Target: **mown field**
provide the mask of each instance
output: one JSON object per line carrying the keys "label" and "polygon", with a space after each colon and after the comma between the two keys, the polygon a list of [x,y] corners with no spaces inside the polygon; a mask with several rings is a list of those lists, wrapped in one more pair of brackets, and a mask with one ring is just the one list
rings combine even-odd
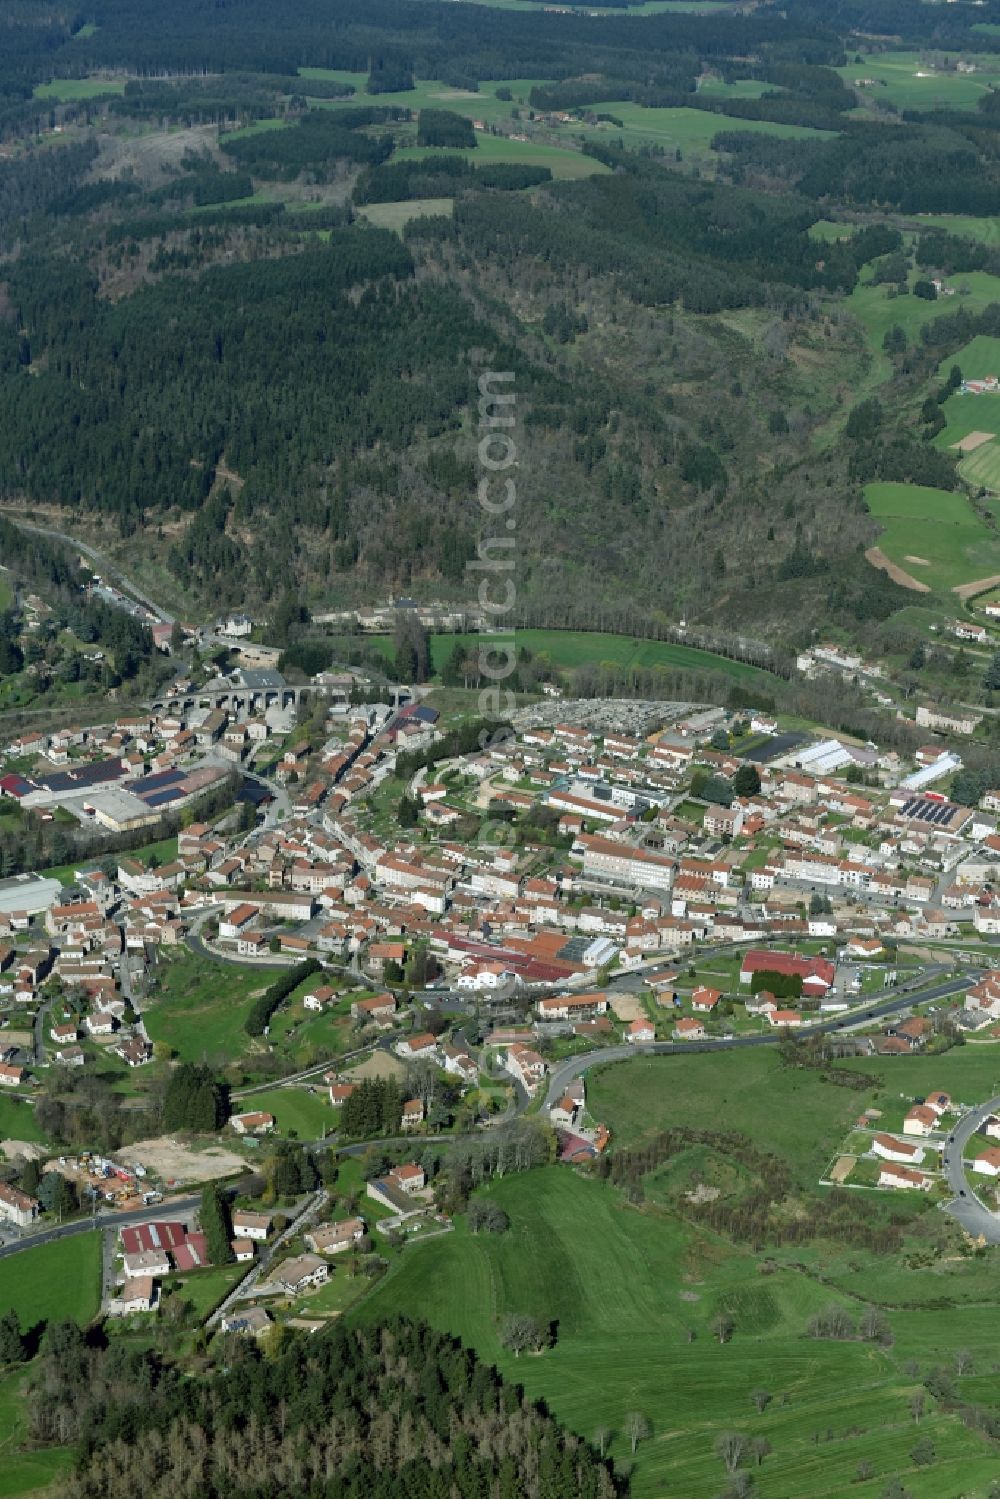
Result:
{"label": "mown field", "polygon": [[967,482],[995,493],[1000,493],[1000,443],[990,442],[982,445],[964,457],[959,465],[959,473]]}
{"label": "mown field", "polygon": [[[985,1499],[999,1470],[993,1451],[928,1399],[918,1425],[909,1404],[926,1371],[966,1349],[972,1364],[958,1384],[966,1396],[996,1407],[995,1351],[1000,1325],[995,1250],[984,1258],[929,1247],[943,1231],[934,1213],[922,1233],[921,1204],[873,1193],[857,1194],[861,1216],[897,1213],[911,1226],[913,1248],[891,1257],[835,1244],[809,1242],[755,1255],[682,1218],[677,1191],[697,1179],[728,1180],[725,1159],[698,1146],[646,1178],[645,1204],[634,1208],[616,1188],[559,1166],[505,1179],[488,1189],[511,1217],[507,1234],[471,1236],[461,1219],[454,1235],[408,1248],[386,1280],[349,1316],[365,1318],[415,1311],[471,1344],[585,1437],[607,1428],[614,1457],[627,1462],[626,1416],[641,1411],[652,1431],[639,1447],[632,1481],[635,1499],[702,1499],[725,1490],[725,1477],[713,1445],[721,1430],[766,1439],[772,1449],[751,1472],[765,1499],[877,1499],[896,1476],[915,1499]],[[863,1060],[851,1065],[872,1075],[870,1092],[833,1087],[815,1072],[785,1068],[774,1050],[634,1060],[587,1074],[588,1110],[611,1126],[614,1149],[664,1126],[680,1124],[741,1132],[792,1164],[803,1197],[818,1191],[815,1175],[862,1107],[901,1088],[912,1096],[936,1085],[976,1102],[995,1087],[986,1058],[967,1045],[936,1059]],[[872,1302],[884,1308],[894,1337],[891,1346],[807,1339],[806,1322],[818,1309],[840,1304],[855,1318]],[[502,1321],[514,1312],[557,1326],[555,1348],[516,1360],[499,1341]],[[711,1329],[720,1310],[733,1319],[732,1341],[720,1346]],[[920,1437],[933,1443],[933,1462],[923,1467],[911,1456]],[[757,1389],[772,1397],[760,1414],[750,1396]]]}
{"label": "mown field", "polygon": [[30,1249],[0,1261],[0,1308],[17,1310],[23,1329],[31,1329],[41,1323],[69,1319],[85,1324],[96,1315],[100,1305],[101,1237],[98,1231],[75,1235]]}
{"label": "mown field", "polygon": [[[516,631],[517,646],[526,648],[536,655],[546,655],[555,666],[571,668],[586,664],[600,665],[605,662],[619,666],[660,667],[703,672],[718,672],[748,684],[764,685],[772,680],[769,674],[755,667],[692,647],[598,632],[525,629]],[[435,673],[440,671],[458,643],[467,649],[475,649],[481,637],[473,634],[431,636],[431,659]],[[390,656],[395,648],[391,637],[372,637],[372,643],[383,655]]]}
{"label": "mown field", "polygon": [[[815,1342],[802,1336],[809,1316],[842,1296],[795,1269],[779,1269],[762,1279],[755,1259],[656,1210],[630,1210],[616,1190],[554,1167],[502,1181],[490,1191],[511,1217],[511,1230],[503,1236],[470,1236],[461,1224],[453,1235],[407,1249],[396,1270],[352,1316],[367,1318],[415,1311],[470,1343],[579,1432],[590,1437],[602,1426],[612,1431],[611,1452],[626,1460],[625,1419],[631,1410],[643,1413],[652,1433],[638,1448],[632,1493],[639,1499],[668,1495],[702,1499],[725,1488],[725,1472],[713,1446],[721,1430],[766,1438],[772,1450],[754,1474],[768,1499],[855,1495],[874,1499],[893,1475],[905,1475],[907,1488],[919,1498],[983,1491],[993,1468],[992,1456],[952,1418],[928,1413],[917,1432],[907,1402],[915,1383],[892,1354],[869,1344]],[[513,1311],[557,1324],[557,1346],[541,1355],[514,1359],[498,1342],[498,1325]],[[937,1459],[930,1484],[909,1456],[918,1434],[932,1437]],[[734,1319],[733,1340],[721,1346],[712,1335],[712,1319],[722,1309]],[[868,1483],[854,1482],[860,1461],[872,1462],[877,1477]],[[759,1388],[773,1396],[763,1415],[756,1412],[750,1397]]]}
{"label": "mown field", "polygon": [[1000,539],[977,514],[966,496],[921,486],[880,482],[866,485],[864,493],[870,511],[883,528],[877,542],[889,559],[932,588],[951,588],[1000,572]]}
{"label": "mown field", "polygon": [[239,1107],[265,1110],[275,1116],[277,1133],[286,1137],[291,1134],[302,1140],[319,1140],[336,1125],[337,1115],[330,1105],[327,1090],[319,1083],[315,1093],[310,1093],[307,1087],[295,1087],[275,1088],[251,1095]]}
{"label": "mown field", "polygon": [[[803,1183],[816,1181],[831,1146],[858,1111],[858,1094],[828,1086],[814,1071],[784,1069],[775,1048],[758,1049],[662,1058],[644,1058],[594,1070],[587,1075],[587,1107],[595,1119],[613,1123],[616,1143],[631,1143],[654,1129],[673,1125],[741,1131],[790,1160]],[[780,1092],[781,1107],[776,1107],[776,1092]]]}

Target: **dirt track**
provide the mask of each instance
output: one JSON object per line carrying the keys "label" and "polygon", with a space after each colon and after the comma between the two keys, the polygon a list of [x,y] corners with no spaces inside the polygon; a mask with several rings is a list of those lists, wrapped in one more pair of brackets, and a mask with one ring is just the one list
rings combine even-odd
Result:
{"label": "dirt track", "polygon": [[931,591],[928,585],[920,581],[891,561],[882,551],[879,547],[869,547],[865,553],[866,559],[875,567],[886,572],[890,578],[898,584],[913,591],[925,593]]}

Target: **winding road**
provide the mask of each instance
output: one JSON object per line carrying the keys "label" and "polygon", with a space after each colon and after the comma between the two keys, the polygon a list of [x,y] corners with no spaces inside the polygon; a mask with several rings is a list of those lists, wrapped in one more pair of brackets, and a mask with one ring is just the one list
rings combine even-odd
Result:
{"label": "winding road", "polygon": [[[750,1035],[688,1042],[655,1042],[642,1045],[629,1044],[606,1048],[567,1059],[552,1069],[545,1107],[550,1107],[562,1097],[570,1081],[581,1076],[593,1066],[627,1059],[636,1056],[661,1056],[740,1049],[778,1044],[782,1038],[780,1031]],[[862,1012],[825,1020],[803,1027],[796,1032],[797,1037],[807,1038],[830,1033],[844,1032],[911,1007],[964,992],[978,980],[978,973],[970,970],[959,977],[947,980],[930,989],[900,989],[885,999],[874,999]]]}
{"label": "winding road", "polygon": [[966,1173],[963,1159],[965,1147],[988,1117],[1000,1108],[1000,1096],[997,1096],[963,1115],[948,1138],[944,1148],[942,1163],[945,1177],[955,1196],[945,1207],[945,1211],[955,1218],[972,1238],[982,1238],[989,1244],[1000,1244],[1000,1217],[986,1206],[971,1185]]}

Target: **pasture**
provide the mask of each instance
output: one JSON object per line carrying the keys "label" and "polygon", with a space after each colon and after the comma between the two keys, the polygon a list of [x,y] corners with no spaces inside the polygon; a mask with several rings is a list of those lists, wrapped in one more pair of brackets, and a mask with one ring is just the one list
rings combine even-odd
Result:
{"label": "pasture", "polygon": [[[503,1180],[488,1190],[511,1217],[507,1234],[470,1236],[461,1220],[453,1234],[407,1248],[395,1269],[349,1317],[363,1320],[417,1311],[433,1324],[459,1336],[582,1435],[609,1428],[613,1456],[627,1460],[626,1414],[638,1410],[650,1422],[651,1436],[639,1445],[631,1490],[636,1499],[671,1494],[692,1498],[717,1493],[726,1481],[713,1441],[723,1429],[767,1438],[771,1449],[757,1475],[770,1499],[876,1498],[889,1477],[899,1474],[917,1495],[955,1494],[993,1473],[992,1457],[954,1418],[928,1413],[919,1429],[935,1442],[934,1488],[922,1486],[909,1454],[916,1436],[906,1399],[916,1383],[892,1354],[870,1344],[815,1342],[801,1336],[811,1314],[841,1299],[837,1291],[794,1269],[777,1268],[762,1281],[755,1258],[652,1207],[635,1211],[616,1190],[556,1166]],[[556,1345],[544,1354],[516,1359],[499,1344],[498,1329],[504,1317],[516,1311],[557,1326]],[[922,1329],[918,1314],[909,1314],[908,1346],[930,1346],[940,1327]],[[733,1319],[732,1341],[720,1346],[710,1328],[720,1310]],[[855,1484],[859,1461],[873,1462],[876,1480]],[[760,1415],[749,1396],[761,1388],[773,1397]]]}
{"label": "pasture", "polygon": [[[749,685],[763,686],[772,682],[770,675],[761,669],[695,648],[668,642],[646,640],[599,632],[526,629],[516,631],[516,646],[526,648],[536,655],[545,656],[556,666],[571,668],[586,664],[669,668],[698,672],[718,672]],[[457,644],[474,651],[482,638],[477,634],[454,635],[431,635],[431,660],[435,672],[439,672]],[[372,637],[372,645],[387,657],[394,649],[391,637]]]}
{"label": "pasture", "polygon": [[960,237],[970,238],[989,245],[1000,244],[1000,219],[954,214],[925,214],[918,217],[913,226],[919,230],[939,228]]}
{"label": "pasture", "polygon": [[1000,278],[983,272],[970,272],[949,277],[949,282],[960,296],[942,301],[929,301],[909,295],[890,297],[888,285],[870,285],[861,280],[846,300],[845,306],[858,320],[864,329],[869,347],[881,372],[880,378],[887,377],[891,367],[881,347],[888,328],[899,325],[911,343],[919,340],[920,331],[925,324],[960,306],[965,312],[976,313],[1000,299]]}
{"label": "pasture", "polygon": [[184,949],[172,952],[162,950],[151,988],[151,1001],[143,1013],[148,1033],[153,1042],[161,1041],[170,1046],[181,1060],[196,1062],[204,1060],[224,1065],[238,1058],[251,1045],[243,1027],[254,997],[269,985],[276,976],[274,969],[212,961]]}
{"label": "pasture", "polygon": [[831,139],[832,132],[759,120],[736,120],[708,111],[684,107],[668,108],[646,107],[630,101],[609,99],[591,105],[592,111],[610,114],[623,122],[621,129],[591,126],[581,124],[570,127],[588,139],[611,139],[629,146],[653,143],[670,150],[709,155],[713,138],[721,131],[736,129],[775,135],[785,139]]}
{"label": "pasture", "polygon": [[55,79],[47,83],[36,85],[33,97],[54,102],[78,102],[102,96],[124,94],[125,79],[93,77],[91,78]]}
{"label": "pasture", "polygon": [[380,203],[360,206],[356,209],[357,216],[377,227],[387,228],[399,234],[408,222],[416,218],[431,216],[451,217],[453,212],[453,198],[433,198],[429,199],[414,199],[409,201]]}
{"label": "pasture", "polygon": [[882,54],[863,54],[861,63],[852,62],[836,70],[847,85],[852,88],[858,79],[872,80],[875,86],[858,89],[864,99],[880,104],[891,103],[901,110],[943,109],[972,110],[993,83],[1000,81],[1000,64],[994,56],[982,56],[975,59],[976,73],[969,74],[956,72],[955,67],[960,55],[935,53],[935,59],[946,56],[952,67],[945,69],[921,58],[918,52],[890,52]]}
{"label": "pasture", "polygon": [[[984,379],[990,376],[1000,376],[1000,338],[987,335],[977,335],[953,355],[942,360],[937,372],[940,379],[946,379],[952,368],[957,365],[965,379]],[[960,401],[974,404],[982,398],[974,396],[959,396]]]}
{"label": "pasture", "polygon": [[521,165],[548,167],[555,179],[568,180],[608,173],[610,168],[577,150],[532,140],[522,141],[507,137],[479,133],[476,147],[455,151],[434,147],[402,146],[393,153],[392,161],[429,159],[443,154],[460,156],[474,166],[498,163],[511,163]]}
{"label": "pasture", "polygon": [[[975,511],[966,496],[919,486],[881,482],[865,485],[864,495],[871,514],[883,527],[878,544],[891,561],[933,588],[954,588],[1000,572],[1000,538]],[[907,560],[917,556],[925,565]]]}
{"label": "pasture", "polygon": [[814,1072],[784,1067],[775,1049],[761,1048],[743,1052],[701,1053],[665,1058],[641,1058],[592,1070],[587,1077],[587,1108],[594,1118],[610,1124],[615,1142],[630,1144],[654,1130],[675,1125],[739,1130],[761,1146],[787,1159],[803,1183],[814,1183],[830,1153],[830,1143],[837,1141],[858,1111],[860,1094],[826,1085]]}
{"label": "pasture", "polygon": [[95,1230],[34,1247],[0,1261],[0,1307],[16,1309],[23,1329],[30,1329],[41,1323],[70,1319],[85,1324],[97,1314],[100,1305],[101,1235]]}

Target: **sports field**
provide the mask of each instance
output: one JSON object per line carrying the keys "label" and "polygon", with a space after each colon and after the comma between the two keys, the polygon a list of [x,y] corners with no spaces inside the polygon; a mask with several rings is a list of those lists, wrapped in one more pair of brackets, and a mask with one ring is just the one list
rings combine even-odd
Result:
{"label": "sports field", "polygon": [[25,1331],[45,1322],[71,1319],[84,1324],[97,1314],[100,1304],[101,1243],[99,1231],[92,1231],[41,1245],[0,1261],[0,1308],[15,1308]]}
{"label": "sports field", "polygon": [[870,511],[883,527],[878,544],[891,561],[931,588],[955,588],[975,580],[1000,573],[1000,538],[977,514],[966,496],[914,485],[881,482],[865,485],[864,495]]}
{"label": "sports field", "polygon": [[[555,1166],[503,1181],[490,1191],[512,1219],[507,1234],[470,1236],[461,1222],[454,1234],[407,1249],[394,1272],[352,1316],[364,1319],[415,1312],[470,1343],[585,1437],[604,1427],[611,1431],[611,1453],[626,1459],[625,1417],[637,1410],[651,1423],[651,1437],[639,1445],[631,1490],[636,1499],[671,1494],[696,1499],[722,1491],[726,1476],[713,1447],[720,1430],[766,1437],[771,1449],[756,1477],[768,1499],[845,1499],[852,1494],[874,1499],[891,1475],[902,1475],[919,1498],[964,1492],[993,1473],[992,1456],[952,1418],[929,1413],[920,1426],[936,1443],[935,1488],[911,1485],[914,1426],[906,1401],[916,1382],[891,1354],[870,1344],[815,1342],[801,1335],[811,1314],[841,1299],[837,1291],[793,1269],[777,1269],[763,1280],[754,1257],[687,1226],[663,1209],[630,1210],[617,1190]],[[556,1347],[540,1356],[515,1359],[501,1347],[496,1331],[505,1314],[525,1313],[557,1327]],[[721,1346],[712,1335],[712,1318],[724,1309],[734,1320],[733,1340]],[[854,1482],[859,1462],[871,1461],[880,1482],[859,1486]],[[910,1341],[927,1344],[941,1329],[921,1330],[917,1316]],[[759,1388],[772,1396],[764,1414],[757,1414],[750,1397]]]}
{"label": "sports field", "polygon": [[[748,684],[774,685],[770,674],[752,666],[692,647],[598,632],[525,629],[516,631],[517,646],[526,648],[534,654],[547,656],[554,665],[571,668],[585,664],[673,668],[697,672],[718,672]],[[476,649],[482,637],[473,634],[455,635],[431,636],[431,657],[434,670],[439,672],[458,642],[467,649]],[[391,637],[372,637],[372,643],[383,655],[390,656],[395,648]]]}
{"label": "sports field", "polygon": [[185,949],[169,953],[162,950],[151,990],[151,1001],[143,1013],[150,1039],[168,1043],[181,1060],[227,1063],[241,1055],[251,1043],[243,1027],[254,997],[275,980],[275,969],[216,962]]}

